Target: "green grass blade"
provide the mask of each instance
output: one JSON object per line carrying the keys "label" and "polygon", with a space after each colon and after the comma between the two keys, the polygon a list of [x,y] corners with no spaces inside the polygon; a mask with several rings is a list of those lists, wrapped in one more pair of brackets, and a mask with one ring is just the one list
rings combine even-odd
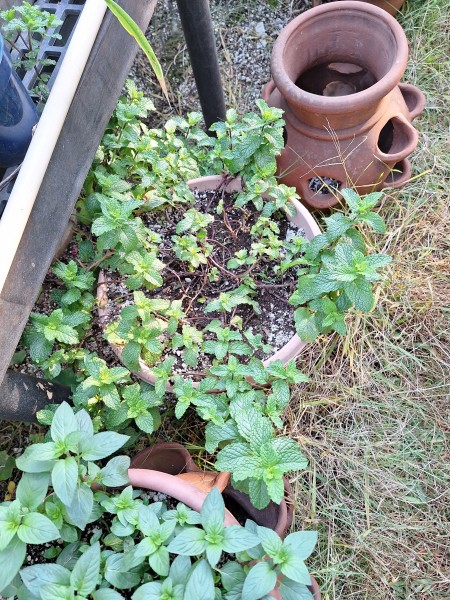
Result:
{"label": "green grass blade", "polygon": [[105,0],[105,2],[111,12],[118,20],[123,27],[136,41],[147,57],[160,85],[165,97],[169,101],[166,84],[161,66],[150,44],[134,20],[113,0]]}

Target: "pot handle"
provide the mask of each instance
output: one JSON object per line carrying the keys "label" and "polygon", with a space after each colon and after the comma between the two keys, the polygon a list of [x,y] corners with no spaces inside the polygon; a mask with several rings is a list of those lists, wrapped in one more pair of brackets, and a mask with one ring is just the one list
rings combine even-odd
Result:
{"label": "pot handle", "polygon": [[273,79],[266,83],[263,87],[261,97],[262,97],[264,101],[268,102],[271,95],[276,88],[276,86],[274,81]]}
{"label": "pot handle", "polygon": [[423,112],[426,104],[426,99],[422,91],[412,84],[400,83],[398,86],[409,111],[409,116],[412,121],[416,117]]}

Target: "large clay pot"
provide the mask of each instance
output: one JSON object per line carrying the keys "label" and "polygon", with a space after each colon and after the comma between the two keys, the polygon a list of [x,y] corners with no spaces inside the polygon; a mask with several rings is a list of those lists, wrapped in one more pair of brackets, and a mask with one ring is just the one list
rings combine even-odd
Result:
{"label": "large clay pot", "polygon": [[[395,16],[404,4],[405,0],[358,0],[364,3],[370,4],[382,8],[390,14]],[[317,6],[322,4],[322,0],[313,0],[313,7]],[[341,1],[339,0],[331,0],[334,1]]]}
{"label": "large clay pot", "polygon": [[[307,239],[311,239],[321,233],[319,228],[316,222],[308,210],[299,202],[295,200],[290,200],[296,210],[296,214],[289,220],[303,230]],[[287,343],[264,362],[265,366],[276,360],[281,360],[284,364],[297,357],[306,345],[296,334]],[[98,313],[100,325],[105,325],[107,318],[107,304],[108,300],[107,291],[107,281],[102,271],[100,273],[98,281],[97,294]],[[213,190],[219,187],[224,179],[220,176],[208,176],[188,181],[190,188],[201,191],[206,191]],[[140,370],[134,374],[140,378],[153,386],[156,380],[152,370],[141,360],[139,360]],[[225,188],[227,192],[236,192],[242,190],[242,183],[240,177],[230,181]],[[111,348],[120,360],[123,348],[124,347],[116,344],[111,344]],[[167,383],[167,390],[172,391],[172,386]]]}
{"label": "large clay pot", "polygon": [[[176,486],[180,485],[180,480],[186,484],[207,494],[214,485],[223,493],[225,503],[230,512],[253,520],[258,524],[273,529],[281,537],[285,537],[292,523],[293,518],[292,489],[286,478],[284,482],[285,488],[285,499],[278,505],[272,502],[264,509],[260,510],[254,508],[246,495],[236,490],[229,483],[230,473],[220,473],[203,471],[195,464],[186,448],[176,442],[161,442],[141,451],[132,459],[130,468],[132,471],[139,470],[148,470],[154,473],[158,472],[170,475],[178,480]],[[177,498],[174,494],[162,489],[158,490]]]}
{"label": "large clay pot", "polygon": [[271,65],[273,79],[263,89],[263,97],[269,104],[283,109],[286,123],[286,145],[278,160],[278,170],[281,182],[296,187],[306,204],[314,208],[326,209],[340,201],[339,188],[354,187],[362,194],[386,187],[400,187],[410,178],[411,170],[407,157],[417,145],[418,135],[411,122],[425,107],[424,95],[415,86],[399,83],[407,64],[408,50],[406,36],[395,19],[378,7],[352,1],[342,1],[313,8],[295,19],[282,31],[273,48]]}

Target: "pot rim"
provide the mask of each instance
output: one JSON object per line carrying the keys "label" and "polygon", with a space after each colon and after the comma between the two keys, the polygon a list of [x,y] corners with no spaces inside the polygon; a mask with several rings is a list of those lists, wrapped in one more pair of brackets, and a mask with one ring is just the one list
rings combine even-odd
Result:
{"label": "pot rim", "polygon": [[[180,473],[191,474],[213,473],[217,476],[214,483],[224,498],[229,497],[240,504],[244,511],[249,514],[249,518],[257,522],[256,518],[252,516],[246,508],[246,501],[250,502],[249,496],[233,487],[230,472],[204,471],[195,464],[190,453],[184,445],[178,442],[158,441],[147,446],[132,457],[129,469],[152,470],[152,472],[158,471],[157,469],[150,469],[145,466],[146,462],[146,456],[154,452],[158,456],[158,451],[169,452],[176,452],[185,461],[185,471]],[[272,502],[271,504],[279,507],[279,512],[275,527],[271,527],[283,540],[292,525],[294,509],[292,502],[293,496],[293,491],[288,478],[283,476],[284,494],[282,501],[278,504]],[[184,480],[184,482],[194,486],[204,492],[204,488],[198,487],[195,482]],[[180,474],[168,473],[165,471],[158,472],[169,474],[179,479],[183,479]],[[237,498],[245,498],[244,503]]]}
{"label": "pot rim", "polygon": [[[277,360],[282,360],[285,364],[291,360],[295,359],[308,343],[301,340],[297,334],[293,334],[295,335],[283,346],[271,356],[263,361],[263,365],[266,367],[271,363]],[[296,210],[296,216],[291,220],[295,223],[297,217],[303,224],[297,226],[304,228],[307,239],[311,239],[316,236],[321,234],[321,231],[315,220],[309,210],[297,200],[291,200]],[[106,318],[107,288],[107,283],[102,269],[99,275],[97,287],[97,300],[99,321],[102,325]],[[211,189],[218,186],[223,181],[223,177],[219,175],[212,175],[190,180],[187,182],[189,186],[203,191]],[[151,367],[147,366],[143,360],[139,359],[140,370],[134,373],[137,376],[143,380],[153,385],[156,379],[152,371]],[[242,187],[242,181],[240,177],[236,177],[227,183],[226,188],[229,191],[239,191]],[[120,361],[123,348],[123,346],[116,344],[108,343]],[[173,386],[167,383],[166,388],[169,392],[173,390]],[[198,382],[194,382],[194,386],[198,386]]]}
{"label": "pot rim", "polygon": [[[291,104],[316,113],[343,114],[360,110],[379,101],[392,91],[399,82],[407,66],[408,54],[408,44],[406,36],[402,28],[395,18],[381,8],[367,3],[354,0],[344,0],[339,2],[320,5],[305,12],[294,19],[282,30],[273,46],[271,64],[272,76],[279,91]],[[284,67],[284,51],[292,36],[299,27],[315,20],[332,18],[333,13],[355,12],[373,15],[386,23],[390,28],[397,44],[396,56],[393,65],[381,79],[365,90],[351,94],[351,105],[349,101],[349,96],[340,96],[332,97],[319,95],[304,91],[295,84],[288,75]]]}

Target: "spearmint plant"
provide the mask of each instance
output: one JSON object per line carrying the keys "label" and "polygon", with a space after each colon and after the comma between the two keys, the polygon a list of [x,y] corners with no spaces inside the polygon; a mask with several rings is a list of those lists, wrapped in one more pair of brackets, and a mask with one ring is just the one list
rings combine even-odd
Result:
{"label": "spearmint plant", "polygon": [[389,256],[381,254],[368,255],[365,240],[354,224],[365,223],[378,234],[385,231],[384,220],[371,210],[378,202],[383,193],[375,192],[361,199],[354,190],[341,190],[350,210],[348,216],[338,213],[324,219],[327,225],[326,232],[301,245],[303,255],[302,262],[310,268],[300,271],[296,290],[290,299],[290,303],[299,307],[295,312],[295,318],[297,333],[304,341],[312,341],[321,333],[327,333],[331,330],[343,335],[347,332],[344,317],[346,311],[352,307],[368,313],[374,306],[373,285],[383,277],[377,272],[392,260]]}
{"label": "spearmint plant", "polygon": [[19,56],[14,67],[28,71],[34,69],[37,75],[37,83],[32,91],[42,100],[46,100],[48,93],[47,83],[50,76],[43,68],[56,65],[54,60],[38,56],[42,38],[46,38],[58,40],[62,37],[54,30],[63,24],[53,13],[42,10],[38,7],[28,2],[23,2],[22,4],[0,12],[2,34],[12,49],[17,51]]}
{"label": "spearmint plant", "polygon": [[[49,434],[51,441],[29,445],[16,461],[17,468],[24,472],[18,486],[15,501],[0,506],[0,590],[7,586],[15,576],[26,556],[26,544],[42,544],[60,537],[71,538],[70,532],[74,528],[84,529],[95,511],[94,493],[90,486],[95,483],[105,486],[119,486],[128,483],[127,471],[130,461],[128,457],[120,456],[113,458],[101,468],[94,461],[102,460],[115,452],[124,445],[128,437],[112,431],[94,434],[92,422],[85,409],[76,413],[65,401],[58,408],[54,414]],[[53,490],[53,495],[48,495],[49,485]],[[63,520],[67,526],[64,533]]]}
{"label": "spearmint plant", "polygon": [[[265,597],[277,586],[285,599],[313,599],[309,590],[310,578],[304,562],[313,549],[316,539],[315,532],[304,531],[289,535],[284,542],[272,531],[248,521],[245,527],[236,525],[224,526],[225,509],[222,497],[215,488],[209,493],[199,514],[180,503],[175,510],[168,510],[162,502],[147,504],[135,497],[130,487],[120,494],[116,494],[102,501],[105,516],[113,516],[112,533],[99,531],[93,534],[88,541],[78,541],[66,547],[59,555],[54,564],[37,564],[22,569],[3,593],[8,595],[39,600],[58,600],[76,598],[90,598],[94,600],[123,600],[125,594],[133,600],[180,600],[228,598],[255,600]],[[114,549],[108,549],[115,537]]]}
{"label": "spearmint plant", "polygon": [[[362,199],[352,190],[341,191],[349,209],[325,218],[326,232],[309,241],[286,230],[286,215],[292,215],[295,190],[276,183],[276,155],[284,145],[281,112],[258,101],[258,110],[241,118],[230,110],[225,121],[213,127],[218,139],[208,137],[201,129],[199,114],[171,118],[161,130],[150,129],[140,120],[151,106],[131,83],[128,87],[129,100],[122,98],[106,132],[77,208],[81,223],[91,227],[92,237],[79,232],[77,258],[53,270],[63,284],[52,296],[58,307],[49,315],[33,315],[25,336],[32,357],[49,376],[63,376],[71,369],[74,410],[65,405],[42,410],[38,418],[51,429],[43,443],[30,446],[17,461],[26,482],[39,487],[41,501],[30,511],[49,518],[66,546],[61,550],[49,548],[56,570],[40,565],[24,569],[22,578],[10,583],[23,599],[89,597],[95,600],[121,599],[121,589],[135,600],[143,598],[191,600],[198,597],[254,600],[267,596],[278,583],[285,599],[308,598],[309,577],[303,563],[316,539],[305,531],[284,541],[251,523],[244,529],[223,528],[223,506],[214,491],[199,516],[181,505],[171,512],[130,487],[111,495],[104,486],[127,485],[127,457],[104,459],[140,434],[150,435],[160,426],[160,410],[181,421],[196,413],[205,423],[205,448],[218,470],[230,472],[233,486],[249,495],[254,506],[261,509],[283,499],[285,474],[306,468],[307,462],[296,442],[280,434],[292,387],[307,380],[293,362],[264,364],[262,357],[272,351],[265,331],[258,331],[251,320],[264,308],[261,290],[272,290],[293,305],[297,333],[306,341],[330,332],[345,334],[348,310],[371,311],[373,304],[373,289],[390,257],[369,253],[366,232],[384,233],[384,223],[373,209],[379,199],[378,192]],[[88,350],[93,278],[100,266],[128,286],[113,302],[119,302],[117,317],[106,326],[105,338],[120,349],[123,367],[115,366]],[[220,172],[223,181],[214,195],[193,195],[186,182],[189,178]],[[21,496],[7,517],[18,530],[6,544],[25,544],[18,532],[28,512]],[[104,514],[111,526],[107,534],[79,535],[88,522],[100,522]],[[132,375],[145,363],[155,378],[154,387],[135,382]],[[241,176],[243,191],[232,198],[225,193],[225,186],[237,175]],[[94,565],[85,585],[78,575],[89,561]],[[237,557],[217,568],[231,554]]]}

